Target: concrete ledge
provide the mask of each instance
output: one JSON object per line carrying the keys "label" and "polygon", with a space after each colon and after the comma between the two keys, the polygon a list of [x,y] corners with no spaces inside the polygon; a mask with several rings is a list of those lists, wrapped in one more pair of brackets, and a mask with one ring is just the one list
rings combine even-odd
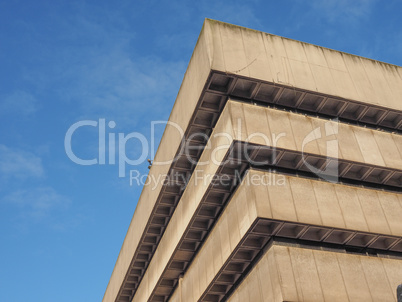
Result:
{"label": "concrete ledge", "polygon": [[402,264],[400,260],[374,257],[308,249],[294,247],[273,245],[264,255],[246,278],[235,291],[228,301],[232,302],[243,301],[257,302],[262,301],[349,301],[396,301],[395,294],[395,289],[402,279]]}
{"label": "concrete ledge", "polygon": [[[364,164],[381,166],[393,169],[402,169],[402,135],[368,129],[343,123],[338,123],[293,113],[236,102],[228,100],[226,112],[221,113],[230,115],[234,135],[233,139],[253,144],[263,145],[291,150],[349,161],[358,162]],[[336,141],[337,145],[328,144],[328,141]]]}
{"label": "concrete ledge", "polygon": [[402,67],[385,63],[285,38],[217,21],[206,19],[204,29],[208,37],[212,62],[211,68],[226,74],[238,75],[244,78],[250,78],[294,87],[356,101],[367,104],[381,106],[398,110],[402,109],[401,97],[402,93]]}

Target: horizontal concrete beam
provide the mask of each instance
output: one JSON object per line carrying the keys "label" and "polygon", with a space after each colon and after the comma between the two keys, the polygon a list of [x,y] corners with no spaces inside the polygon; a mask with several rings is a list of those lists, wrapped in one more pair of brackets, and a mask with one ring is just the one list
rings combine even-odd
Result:
{"label": "horizontal concrete beam", "polygon": [[264,108],[253,105],[229,101],[222,115],[228,115],[228,117],[221,117],[221,119],[230,119],[234,140],[240,141],[318,155],[326,157],[333,157],[343,160],[357,162],[364,164],[381,166],[393,169],[402,169],[402,136],[390,133],[368,129],[343,123],[339,123],[274,109]]}
{"label": "horizontal concrete beam", "polygon": [[402,263],[400,259],[391,259],[302,248],[289,246],[273,245],[263,256],[250,273],[242,282],[227,301],[233,302],[242,301],[256,302],[263,301],[273,301],[277,302],[288,301],[385,301],[395,302],[395,289],[402,279]]}
{"label": "horizontal concrete beam", "polygon": [[397,66],[301,42],[229,24],[207,19],[204,24],[203,32],[208,41],[208,51],[211,63],[211,69],[227,74],[232,74],[240,76],[299,88],[357,101],[366,104],[381,106],[398,110],[402,110],[402,68]]}

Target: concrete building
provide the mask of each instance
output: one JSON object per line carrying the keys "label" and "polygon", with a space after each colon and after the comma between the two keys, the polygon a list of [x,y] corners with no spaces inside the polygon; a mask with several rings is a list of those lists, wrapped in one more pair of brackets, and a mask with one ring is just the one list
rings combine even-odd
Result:
{"label": "concrete building", "polygon": [[154,179],[166,174],[169,180],[144,187],[103,299],[107,302],[118,301],[234,301],[396,301],[396,289],[402,278],[402,68],[397,66],[257,31],[206,19],[169,119],[172,123],[166,128],[149,174]]}

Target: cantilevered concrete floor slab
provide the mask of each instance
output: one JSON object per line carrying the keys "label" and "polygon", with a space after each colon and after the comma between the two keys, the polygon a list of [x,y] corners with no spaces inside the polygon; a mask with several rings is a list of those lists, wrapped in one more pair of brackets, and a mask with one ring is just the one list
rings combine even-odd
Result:
{"label": "cantilevered concrete floor slab", "polygon": [[343,251],[320,250],[315,248],[286,246],[273,244],[229,299],[230,302],[295,301],[362,301],[387,301],[391,302],[396,301],[395,290],[402,277],[401,259],[396,259],[347,253]]}

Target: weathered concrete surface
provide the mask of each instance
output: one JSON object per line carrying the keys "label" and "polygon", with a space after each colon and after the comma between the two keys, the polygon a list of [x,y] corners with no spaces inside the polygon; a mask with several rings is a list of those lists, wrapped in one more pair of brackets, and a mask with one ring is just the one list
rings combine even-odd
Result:
{"label": "weathered concrete surface", "polygon": [[[182,294],[183,301],[197,301],[220,269],[230,254],[238,244],[257,217],[296,222],[352,230],[398,236],[402,236],[402,230],[399,223],[402,212],[402,200],[398,194],[330,183],[282,175],[285,180],[281,184],[259,185],[245,182],[241,184],[214,228],[205,244],[196,257],[184,277],[182,282],[184,290]],[[169,259],[169,257],[177,247],[178,238],[185,233],[186,222],[190,221],[195,209],[194,200],[197,205],[201,198],[196,192],[196,186],[192,183],[187,195],[183,199],[172,219],[147,272],[133,301],[144,301],[148,299]],[[275,179],[273,173],[250,170],[248,179]],[[277,181],[282,176],[276,174]],[[176,297],[178,293],[174,293],[172,300]],[[207,278],[203,275],[209,272]]]}
{"label": "weathered concrete surface", "polygon": [[[397,225],[402,213],[402,198],[397,194],[336,184],[267,172],[250,170],[248,176],[240,185],[183,278],[181,292],[177,288],[169,301],[198,301],[204,292],[255,221],[257,217],[310,224],[320,226],[354,230],[391,235],[402,236],[402,229]],[[359,292],[344,293],[343,283],[336,259],[341,258],[347,271],[347,263],[364,263],[364,268],[358,267],[370,275],[374,283],[376,279],[376,270],[381,260],[377,263],[364,257],[348,260],[348,255],[324,252],[314,256],[319,265],[320,276],[316,276],[314,259],[306,259],[316,251],[295,249],[291,264],[280,263],[280,268],[276,268],[278,264],[272,263],[266,270],[275,272],[278,284],[271,287],[269,279],[270,274],[263,273],[264,279],[260,282],[269,282],[264,290],[266,297],[259,293],[260,289],[249,285],[250,281],[245,280],[242,285],[249,289],[237,289],[232,299],[236,302],[239,295],[248,301],[324,301],[319,283],[324,283],[325,301],[346,301],[348,296],[352,302]],[[393,275],[391,284],[385,283],[384,293],[379,292],[380,286],[374,286],[378,293],[372,293],[373,297],[384,297],[385,300],[376,299],[372,301],[390,301],[390,290],[398,280]],[[290,270],[301,270],[296,281],[289,279]],[[149,295],[135,296],[134,301],[146,301]],[[140,286],[138,294],[142,292],[141,287],[149,289],[149,283],[145,279]],[[156,270],[150,266],[149,276],[157,276]],[[258,295],[258,300],[245,298],[247,291],[250,296]],[[352,279],[362,272],[353,272],[348,278]],[[258,184],[257,180],[270,180],[270,183]],[[258,264],[254,270],[259,271],[262,264]],[[401,270],[402,262],[395,261]],[[362,302],[367,294],[362,292]],[[172,220],[183,218],[174,216]],[[281,297],[273,299],[274,294]],[[278,280],[285,280],[282,285]],[[357,291],[368,289],[358,288]],[[348,287],[354,288],[351,283]],[[388,226],[393,225],[393,230]]]}
{"label": "weathered concrete surface", "polygon": [[[402,71],[401,67],[379,62],[260,32],[211,20],[206,20],[187,70],[170,116],[169,121],[177,124],[181,129],[186,130],[211,70],[215,70],[306,89],[326,94],[330,94],[360,102],[402,110]],[[365,129],[359,130],[349,126],[344,127],[354,129],[341,139],[353,146],[349,148],[345,142],[341,144],[340,153],[344,158],[387,167],[400,168],[402,144],[398,136]],[[143,189],[106,291],[103,301],[114,301],[120,288],[155,204],[161,188],[160,183],[154,191],[148,186]],[[289,126],[289,131],[294,131],[294,136],[280,141],[284,146],[297,149],[301,135],[306,132],[299,127],[314,127],[318,120],[304,124],[296,122],[301,118],[293,116],[278,121],[273,113],[269,116],[249,108],[239,115],[253,114],[266,116],[265,125],[269,125],[270,132],[276,132],[277,127],[282,124]],[[181,138],[175,127],[168,126],[164,133],[154,161],[162,162],[173,158],[178,149]],[[169,165],[153,165],[149,173],[152,178],[168,173]],[[321,144],[308,146],[308,152],[324,153]],[[249,135],[255,129],[259,131],[263,128],[257,123],[247,129]],[[236,133],[235,136],[242,138],[244,133]]]}
{"label": "weathered concrete surface", "polygon": [[395,289],[402,279],[402,264],[401,260],[358,255],[283,246],[273,246],[261,259],[229,299],[230,302],[245,301],[255,302],[264,301],[340,301],[387,301],[396,302]]}
{"label": "weathered concrete surface", "polygon": [[402,68],[397,66],[357,56],[269,34],[212,20],[207,19],[204,24],[203,32],[207,40],[208,50],[212,69],[262,80],[291,86],[358,101],[364,103],[372,104],[400,110],[402,109]]}
{"label": "weathered concrete surface", "polygon": [[[277,141],[276,147],[300,152],[304,151],[319,155],[326,156],[327,152],[325,145],[326,138],[316,140],[303,148],[303,139],[317,127],[325,128],[325,120],[257,106],[228,101],[211,136],[209,146],[202,155],[199,162],[207,164],[197,166],[158,247],[139,287],[133,301],[144,301],[148,299],[193,215],[202,197],[211,181],[200,181],[200,175],[214,175],[233,141],[246,141],[269,146],[274,136],[282,133],[286,135]],[[303,184],[295,184],[293,193],[301,196],[295,206],[276,205],[272,212],[277,214],[271,218],[322,225],[324,220],[330,226],[382,233],[399,236],[402,232],[399,220],[400,206],[398,202],[385,208],[390,218],[388,223],[381,213],[377,192],[370,190],[364,190],[358,191],[352,187],[343,188],[322,186],[320,182],[314,185],[310,180],[300,180]],[[396,144],[402,144],[402,137],[392,134],[358,127],[340,123],[338,127],[338,134],[333,133],[339,144],[339,158],[358,162],[378,165],[390,168],[402,168],[402,162],[400,152],[394,152],[386,157],[382,155],[390,148],[397,148]],[[278,196],[283,196],[291,194],[288,187],[279,187]],[[316,200],[320,202],[320,210],[324,216],[320,217],[314,195],[314,190],[322,195]],[[384,204],[390,204],[397,197],[384,194]],[[259,136],[252,136],[256,133],[260,133],[271,139],[267,141]],[[389,145],[377,145],[377,139],[389,142]],[[344,214],[341,214],[338,204],[343,208]],[[293,210],[296,205],[298,209],[298,214]],[[392,231],[388,228],[388,224],[392,225]],[[145,221],[144,214],[139,216]],[[222,133],[226,136],[215,136]],[[304,191],[303,186],[310,189]],[[365,137],[359,140],[355,137]],[[360,206],[362,201],[366,206]],[[374,215],[376,220],[370,220]],[[370,148],[366,153],[365,148]],[[286,199],[285,203],[291,200]]]}

